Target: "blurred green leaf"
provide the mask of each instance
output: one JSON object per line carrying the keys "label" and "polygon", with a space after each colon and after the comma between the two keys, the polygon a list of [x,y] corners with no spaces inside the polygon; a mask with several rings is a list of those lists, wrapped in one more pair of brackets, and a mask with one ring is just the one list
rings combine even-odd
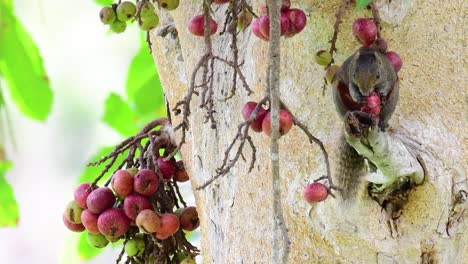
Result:
{"label": "blurred green leaf", "polygon": [[132,107],[136,110],[139,115],[153,114],[153,118],[157,116],[159,117],[166,116],[162,85],[161,85],[154,61],[145,42],[137,54],[133,59],[130,65],[127,77],[126,88],[127,97]]}
{"label": "blurred green leaf", "polygon": [[[106,163],[95,166],[87,166],[79,178],[78,183],[87,182],[93,182],[96,177],[103,171],[107,163]],[[114,150],[114,146],[107,147],[102,147],[98,150],[96,155],[91,158],[90,162],[94,162],[98,160],[106,155],[110,153]],[[123,152],[117,159],[113,166],[109,169],[108,174],[113,173],[117,169],[118,165],[122,163],[128,152]],[[103,185],[110,176],[105,175],[98,183],[98,185]]]}
{"label": "blurred green leaf", "polygon": [[107,124],[112,128],[124,136],[131,136],[137,132],[138,128],[136,124],[138,119],[136,114],[132,108],[118,95],[112,92],[107,98],[105,102],[105,108],[104,112],[103,121]]}
{"label": "blurred green leaf", "polygon": [[94,247],[89,245],[87,241],[87,237],[88,231],[87,233],[86,231],[81,233],[79,238],[78,245],[78,252],[80,259],[85,260],[83,261],[88,261],[100,254],[103,250],[104,249]]}
{"label": "blurred green leaf", "polygon": [[371,0],[357,0],[356,3],[356,9],[359,10],[360,10],[365,7],[371,2],[373,1]]}
{"label": "blurred green leaf", "polygon": [[12,227],[17,225],[19,218],[19,212],[18,205],[14,196],[13,190],[10,184],[6,181],[5,176],[8,170],[12,168],[12,162],[4,160],[0,160],[0,227]]}
{"label": "blurred green leaf", "polygon": [[42,58],[36,45],[21,23],[14,15],[9,1],[0,1],[0,12],[1,16],[0,31],[0,37],[1,41],[0,50],[0,72],[5,80],[9,89],[12,99],[20,111],[27,116],[36,120],[44,121],[50,112],[52,105],[53,96],[48,77],[45,71]]}
{"label": "blurred green leaf", "polygon": [[96,3],[102,6],[111,6],[114,2],[114,0],[95,0]]}

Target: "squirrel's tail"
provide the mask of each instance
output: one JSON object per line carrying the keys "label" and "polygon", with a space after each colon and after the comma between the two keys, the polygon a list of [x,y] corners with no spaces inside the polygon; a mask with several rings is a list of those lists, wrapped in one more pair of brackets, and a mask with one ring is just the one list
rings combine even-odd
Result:
{"label": "squirrel's tail", "polygon": [[347,204],[352,204],[357,199],[360,192],[362,188],[362,182],[367,172],[367,169],[364,158],[358,154],[356,150],[347,143],[343,134],[340,138],[338,153],[338,163],[336,167],[334,175],[335,175],[336,184],[341,190],[337,192],[343,201]]}

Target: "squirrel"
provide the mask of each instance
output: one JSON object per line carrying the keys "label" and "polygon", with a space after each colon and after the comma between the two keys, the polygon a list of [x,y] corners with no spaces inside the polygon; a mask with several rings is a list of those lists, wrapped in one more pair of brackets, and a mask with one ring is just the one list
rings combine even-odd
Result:
{"label": "squirrel", "polygon": [[[380,52],[370,48],[361,48],[347,59],[338,70],[332,84],[334,102],[337,111],[342,120],[348,112],[355,111],[361,111],[361,107],[365,104],[367,97],[374,92],[378,94],[380,98],[379,128],[384,132],[388,127],[388,122],[396,107],[399,95],[399,80],[396,72],[390,61]],[[335,177],[339,188],[341,188],[341,198],[346,202],[352,202],[357,198],[361,185],[362,179],[367,173],[367,168],[364,157],[358,154],[356,150],[346,142],[344,133],[342,133],[339,141],[338,158],[339,160],[335,170]]]}

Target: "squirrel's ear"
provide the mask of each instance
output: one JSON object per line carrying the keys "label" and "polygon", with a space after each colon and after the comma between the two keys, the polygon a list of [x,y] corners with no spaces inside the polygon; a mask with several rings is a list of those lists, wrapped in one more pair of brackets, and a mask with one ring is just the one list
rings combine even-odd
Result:
{"label": "squirrel's ear", "polygon": [[379,65],[383,65],[383,62],[381,57],[376,53],[374,55],[378,64]]}

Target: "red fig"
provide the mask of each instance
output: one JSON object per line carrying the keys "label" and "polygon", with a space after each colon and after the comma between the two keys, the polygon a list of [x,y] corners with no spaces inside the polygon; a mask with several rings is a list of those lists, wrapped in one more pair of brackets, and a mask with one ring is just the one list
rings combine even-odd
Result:
{"label": "red fig", "polygon": [[328,188],[321,183],[320,182],[316,182],[314,183],[308,184],[305,188],[303,194],[303,198],[309,203],[319,202],[324,200],[327,198],[328,194]]}
{"label": "red fig", "polygon": [[99,214],[105,210],[110,208],[114,205],[115,201],[115,197],[111,189],[107,187],[100,187],[89,194],[87,198],[87,207],[91,212],[95,214]]}
{"label": "red fig", "polygon": [[184,166],[184,164],[182,160],[180,160],[176,162],[175,170],[174,179],[179,182],[185,182],[189,180],[189,177],[187,172]]}
{"label": "red fig", "polygon": [[112,179],[111,184],[112,188],[119,197],[124,198],[128,195],[133,192],[133,190],[134,178],[132,174],[126,170],[117,170],[112,177]]}
{"label": "red fig", "polygon": [[[251,124],[250,122],[250,127],[253,131],[257,132],[261,132],[262,130],[262,122],[267,113],[267,112],[261,105],[260,108],[255,119]],[[248,101],[250,102],[245,103],[242,109],[242,113],[243,117],[245,120],[249,119],[249,118],[257,105],[257,103],[252,101]]]}
{"label": "red fig", "polygon": [[175,168],[172,160],[165,160],[165,157],[159,157],[157,160],[157,165],[162,175],[165,180],[170,180],[173,176],[175,172]]}
{"label": "red fig", "polygon": [[399,72],[403,65],[402,59],[400,57],[397,53],[392,51],[388,51],[385,55],[389,61],[390,61],[394,68],[396,72]]}
{"label": "red fig", "polygon": [[94,214],[87,209],[83,211],[81,215],[81,220],[83,225],[89,233],[96,234],[100,233],[97,225],[97,223],[99,215],[95,214]]}
{"label": "red fig", "polygon": [[129,230],[130,226],[130,221],[127,217],[122,209],[116,208],[112,208],[105,211],[99,215],[97,225],[98,223],[98,228],[101,234],[108,236],[115,237],[119,237],[125,234]]}
{"label": "red fig", "polygon": [[98,187],[96,186],[91,187],[91,184],[86,182],[85,182],[83,183],[82,183],[75,189],[74,194],[74,199],[77,204],[82,208],[85,209],[87,208],[86,201],[87,198],[90,193]]}
{"label": "red fig", "polygon": [[352,28],[354,34],[362,44],[366,45],[366,46],[371,44],[375,39],[377,34],[377,28],[373,20],[371,19],[364,18],[360,18],[354,21]]}
{"label": "red fig", "polygon": [[135,175],[134,180],[134,188],[135,192],[139,193],[146,196],[149,196],[156,192],[157,189],[159,184],[159,177],[152,170],[148,169],[142,169]]}
{"label": "red fig", "polygon": [[289,21],[290,21],[290,25],[289,29],[285,34],[286,37],[291,37],[300,32],[305,28],[307,22],[307,18],[304,12],[300,9],[293,8],[286,11],[285,16],[288,17]]}
{"label": "red fig", "polygon": [[[203,37],[204,35],[204,15],[197,15],[193,17],[189,21],[188,25],[189,31],[194,35]],[[210,23],[210,35],[212,35],[216,33],[217,29],[217,23],[211,17],[209,21]]]}
{"label": "red fig", "polygon": [[[279,128],[280,136],[281,136],[289,132],[292,127],[293,123],[293,121],[292,117],[290,113],[283,109],[280,109],[279,120]],[[262,126],[263,132],[269,136],[271,136],[271,112],[268,112],[264,119],[263,118]]]}
{"label": "red fig", "polygon": [[151,205],[147,197],[139,194],[137,192],[126,197],[123,203],[123,208],[125,213],[128,218],[134,221],[136,220],[137,216],[142,210],[149,209],[151,208]]}

